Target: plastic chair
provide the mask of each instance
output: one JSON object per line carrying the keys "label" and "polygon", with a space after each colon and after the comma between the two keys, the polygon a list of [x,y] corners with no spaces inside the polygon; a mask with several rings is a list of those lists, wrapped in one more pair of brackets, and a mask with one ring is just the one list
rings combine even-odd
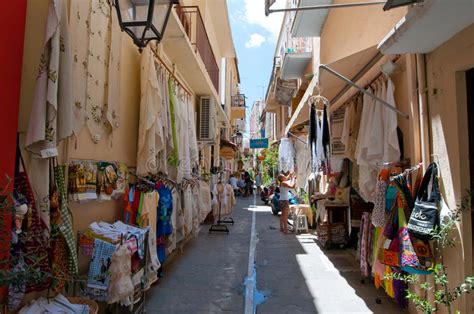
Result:
{"label": "plastic chair", "polygon": [[297,215],[295,220],[294,223],[294,232],[299,232],[303,231],[308,232],[308,226],[307,219],[306,215]]}

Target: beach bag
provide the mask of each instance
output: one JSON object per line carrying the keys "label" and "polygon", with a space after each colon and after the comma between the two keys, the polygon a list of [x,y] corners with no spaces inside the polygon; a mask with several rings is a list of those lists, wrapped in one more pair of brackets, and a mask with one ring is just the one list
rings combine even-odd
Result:
{"label": "beach bag", "polygon": [[391,212],[390,217],[387,221],[383,232],[384,242],[383,246],[379,248],[378,259],[381,263],[389,266],[400,267],[399,254],[400,256],[400,244],[398,236],[398,209],[397,204],[398,196],[394,203]]}
{"label": "beach bag", "polygon": [[439,217],[438,208],[440,200],[439,184],[437,176],[438,170],[436,164],[432,162],[429,166],[424,175],[422,183],[418,192],[414,207],[409,219],[407,227],[410,233],[416,237],[423,240],[431,240],[431,233],[439,224]]}
{"label": "beach bag", "polygon": [[382,253],[381,260],[379,257],[379,261],[383,264],[390,266],[396,267],[400,267],[399,254],[400,256],[400,245],[398,237],[395,238],[391,240],[387,239],[385,242],[384,246],[382,249]]}
{"label": "beach bag", "polygon": [[403,271],[411,274],[426,275],[433,273],[429,269],[432,265],[432,257],[429,245],[425,242],[416,239],[412,239],[406,224],[406,220],[403,208],[399,207],[398,211],[400,227],[399,232],[400,252],[401,250],[400,259],[400,265]]}

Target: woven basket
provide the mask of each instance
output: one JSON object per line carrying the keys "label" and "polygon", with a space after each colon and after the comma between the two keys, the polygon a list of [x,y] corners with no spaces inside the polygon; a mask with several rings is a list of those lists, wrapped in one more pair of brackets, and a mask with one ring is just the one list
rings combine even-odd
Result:
{"label": "woven basket", "polygon": [[98,304],[94,301],[86,298],[76,297],[67,297],[67,298],[71,303],[75,304],[79,304],[88,305],[89,307],[89,313],[92,314],[98,314],[99,308]]}

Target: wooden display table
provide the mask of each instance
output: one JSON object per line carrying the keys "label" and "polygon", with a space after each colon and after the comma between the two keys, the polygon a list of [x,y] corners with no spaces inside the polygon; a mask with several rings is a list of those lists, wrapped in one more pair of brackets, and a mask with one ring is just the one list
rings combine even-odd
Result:
{"label": "wooden display table", "polygon": [[[320,234],[324,233],[326,237],[325,241],[320,241],[326,247],[337,244],[338,245],[342,245],[347,244],[348,238],[348,205],[326,204],[325,209],[327,212],[327,221],[321,224],[319,224],[318,229],[320,229]],[[337,239],[333,239],[333,232],[338,232],[336,228],[340,230],[342,229],[343,235]]]}

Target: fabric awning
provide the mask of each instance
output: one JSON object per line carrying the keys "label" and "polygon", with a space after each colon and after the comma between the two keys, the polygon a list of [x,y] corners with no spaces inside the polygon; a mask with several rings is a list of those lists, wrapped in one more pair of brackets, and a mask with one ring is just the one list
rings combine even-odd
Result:
{"label": "fabric awning", "polygon": [[220,141],[220,146],[223,147],[229,147],[233,149],[235,151],[239,150],[238,149],[238,145],[234,143],[227,140],[221,138]]}
{"label": "fabric awning", "polygon": [[[285,130],[285,134],[289,132],[292,127],[309,121],[309,108],[307,102],[308,98],[317,93],[317,85],[320,89],[321,95],[325,97],[330,101],[334,99],[347,85],[345,82],[326,71],[320,71],[318,76],[313,77],[306,91]],[[379,54],[376,45],[373,46],[326,65],[334,70],[351,79],[352,79],[362,70],[374,60]]]}
{"label": "fabric awning", "polygon": [[426,53],[430,53],[453,36],[470,25],[474,23],[474,1],[470,0],[458,0],[454,1],[438,0],[426,1],[411,8],[408,12],[379,44],[379,50],[384,54]]}

